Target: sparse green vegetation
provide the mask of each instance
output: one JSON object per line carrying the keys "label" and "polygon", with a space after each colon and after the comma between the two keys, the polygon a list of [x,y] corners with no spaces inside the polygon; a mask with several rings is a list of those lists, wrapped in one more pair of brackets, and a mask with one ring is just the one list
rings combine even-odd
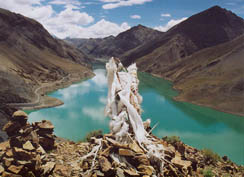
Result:
{"label": "sparse green vegetation", "polygon": [[80,141],[86,142],[90,142],[92,137],[99,138],[103,136],[103,131],[101,130],[95,130],[93,131],[92,131],[86,134],[85,138],[82,140]]}
{"label": "sparse green vegetation", "polygon": [[207,168],[203,170],[202,173],[204,177],[214,177],[215,175],[210,168]]}
{"label": "sparse green vegetation", "polygon": [[164,140],[170,144],[174,144],[178,142],[180,142],[180,137],[178,136],[166,136],[162,139]]}
{"label": "sparse green vegetation", "polygon": [[221,157],[216,153],[209,149],[203,149],[202,152],[206,161],[210,161],[214,163],[216,163],[218,161],[222,161]]}

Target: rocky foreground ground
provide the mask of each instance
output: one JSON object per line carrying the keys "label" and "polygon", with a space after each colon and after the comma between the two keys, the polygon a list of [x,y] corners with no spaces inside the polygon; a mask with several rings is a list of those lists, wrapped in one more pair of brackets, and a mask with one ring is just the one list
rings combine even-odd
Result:
{"label": "rocky foreground ground", "polygon": [[[53,133],[54,127],[50,121],[35,122],[31,124],[27,122],[27,116],[23,111],[18,111],[13,114],[12,119],[3,128],[9,136],[9,140],[0,144],[0,175],[3,177],[22,177],[53,176],[57,177],[84,176],[90,177],[109,176],[113,177],[138,176],[146,177],[153,176],[193,176],[200,177],[223,176],[244,177],[244,167],[237,165],[229,160],[226,156],[221,158],[209,150],[198,150],[183,143],[177,138],[167,137],[160,139],[155,137],[156,141],[154,143],[162,144],[165,148],[165,163],[161,171],[159,164],[155,163],[155,159],[150,159],[142,148],[132,139],[130,143],[126,144],[121,144],[117,142],[112,134],[98,135],[94,137],[90,137],[88,142],[74,142],[57,138]],[[97,155],[87,156],[92,151]]]}

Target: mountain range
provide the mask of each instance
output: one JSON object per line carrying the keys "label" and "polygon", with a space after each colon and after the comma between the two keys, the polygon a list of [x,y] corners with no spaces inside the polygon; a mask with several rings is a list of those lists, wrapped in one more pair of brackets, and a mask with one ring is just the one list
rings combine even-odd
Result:
{"label": "mountain range", "polygon": [[156,40],[138,47],[133,50],[128,52],[123,55],[125,65],[136,62],[140,70],[171,80],[174,84],[175,88],[181,92],[177,100],[185,101],[207,106],[223,111],[240,115],[244,115],[244,98],[244,38],[244,20],[231,12],[218,6],[215,6],[189,18],[171,29]]}
{"label": "mountain range", "polygon": [[118,57],[122,56],[125,52],[129,51],[141,45],[146,44],[156,39],[164,33],[160,32],[144,26],[142,25],[138,25],[126,31],[121,33],[115,37],[114,36],[110,36],[105,38],[94,38],[86,39],[72,38],[74,39],[68,38],[64,40],[66,41],[73,44],[74,45],[86,54],[92,58],[99,61],[108,61],[108,59],[112,57],[110,56]]}
{"label": "mountain range", "polygon": [[119,57],[122,61],[126,65],[136,62],[140,70],[173,81],[175,88],[180,91],[180,95],[176,99],[178,100],[191,102],[195,104],[204,105],[223,111],[240,115],[244,115],[244,98],[244,55],[243,51],[244,47],[244,20],[232,12],[217,6],[212,7],[192,16],[172,28],[166,32],[160,32],[140,25],[133,28],[120,34],[116,37],[110,37],[102,39],[67,39],[87,54],[96,58],[106,60],[112,56]]}
{"label": "mountain range", "polygon": [[244,116],[244,70],[244,20],[233,13],[218,6],[214,6],[204,11],[190,17],[186,20],[175,26],[166,32],[162,32],[140,25],[134,27],[116,36],[110,36],[105,38],[93,39],[69,39],[62,40],[52,37],[48,32],[41,24],[34,20],[0,8],[0,85],[0,101],[1,105],[0,118],[0,125],[2,125],[2,121],[15,110],[16,105],[34,107],[38,106],[40,107],[51,106],[61,104],[61,102],[47,97],[45,93],[68,85],[75,81],[85,78],[93,76],[92,69],[92,63],[99,61],[106,62],[112,56],[120,58],[124,65],[128,65],[135,62],[140,70],[172,81],[175,87],[180,93],[175,99],[192,103],[211,107],[222,111]]}

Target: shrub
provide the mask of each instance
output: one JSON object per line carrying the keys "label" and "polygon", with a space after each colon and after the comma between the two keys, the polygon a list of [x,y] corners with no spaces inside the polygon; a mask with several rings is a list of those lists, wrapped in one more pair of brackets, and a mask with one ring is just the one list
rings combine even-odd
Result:
{"label": "shrub", "polygon": [[216,161],[221,161],[221,157],[216,153],[209,149],[203,149],[202,152],[204,157],[206,161],[210,161],[214,163],[218,162]]}
{"label": "shrub", "polygon": [[170,144],[174,144],[178,142],[180,142],[180,137],[178,136],[167,136],[162,139],[164,140]]}
{"label": "shrub", "polygon": [[207,168],[208,169],[204,169],[203,172],[203,176],[206,177],[214,177],[215,175],[212,171],[211,169]]}

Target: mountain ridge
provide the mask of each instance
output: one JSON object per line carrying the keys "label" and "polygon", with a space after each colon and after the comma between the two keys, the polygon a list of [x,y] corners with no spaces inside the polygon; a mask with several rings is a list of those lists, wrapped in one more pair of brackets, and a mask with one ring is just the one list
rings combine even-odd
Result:
{"label": "mountain ridge", "polygon": [[[77,49],[60,40],[53,38],[41,24],[34,20],[19,14],[14,13],[4,9],[0,9],[0,72],[0,83],[3,87],[0,87],[0,103],[6,110],[11,109],[7,104],[14,103],[20,104],[18,103],[36,102],[36,97],[40,98],[37,103],[29,107],[30,109],[58,105],[63,103],[59,100],[45,96],[45,93],[71,84],[73,82],[89,77],[93,76],[91,69],[91,65],[87,56]],[[0,113],[0,126],[6,121],[6,112],[3,108],[3,113]],[[37,88],[41,88],[37,94],[36,92]]]}
{"label": "mountain ridge", "polygon": [[73,43],[73,44],[88,55],[95,58],[108,60],[109,58],[113,56],[115,57],[119,57],[124,53],[138,46],[146,43],[154,39],[163,34],[163,32],[160,32],[144,26],[142,25],[138,25],[133,27],[126,31],[119,34],[115,37],[114,36],[110,36],[103,38],[78,39],[66,39],[66,41]]}

